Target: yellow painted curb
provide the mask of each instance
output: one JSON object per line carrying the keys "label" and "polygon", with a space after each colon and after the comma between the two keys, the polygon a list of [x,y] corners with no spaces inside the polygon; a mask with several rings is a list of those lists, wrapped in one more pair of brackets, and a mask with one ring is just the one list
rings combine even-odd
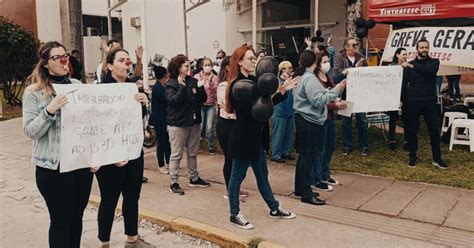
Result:
{"label": "yellow painted curb", "polygon": [[[173,231],[179,231],[187,235],[212,242],[225,247],[247,247],[251,240],[251,238],[244,236],[199,222],[185,218],[172,216],[164,214],[158,214],[146,209],[140,209],[139,217],[153,223],[167,228]],[[96,207],[98,207],[100,203],[100,197],[93,195],[91,195],[89,199],[89,205]],[[279,248],[283,246],[266,241],[260,242],[258,247],[268,248],[272,247]],[[117,207],[116,211],[121,211],[121,207]]]}

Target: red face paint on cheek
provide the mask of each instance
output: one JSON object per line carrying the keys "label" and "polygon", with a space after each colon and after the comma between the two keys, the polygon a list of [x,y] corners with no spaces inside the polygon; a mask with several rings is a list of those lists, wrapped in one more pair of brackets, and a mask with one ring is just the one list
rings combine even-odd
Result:
{"label": "red face paint on cheek", "polygon": [[61,57],[59,61],[60,63],[64,65],[68,63],[68,59],[63,57]]}

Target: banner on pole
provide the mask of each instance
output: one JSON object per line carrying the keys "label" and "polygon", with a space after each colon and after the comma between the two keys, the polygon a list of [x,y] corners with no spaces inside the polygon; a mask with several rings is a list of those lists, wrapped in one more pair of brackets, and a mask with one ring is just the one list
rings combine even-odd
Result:
{"label": "banner on pole", "polygon": [[400,66],[378,66],[376,67],[364,67],[350,68],[347,78],[346,95],[347,101],[354,102],[352,113],[359,113],[385,111],[395,111],[399,109],[403,76],[403,68]]}
{"label": "banner on pole", "polygon": [[396,30],[392,30],[387,40],[382,59],[383,62],[391,62],[397,48],[402,47],[407,49],[409,62],[417,57],[416,45],[417,41],[423,38],[429,41],[430,45],[430,50],[429,54],[431,58],[439,59],[441,66],[438,75],[444,75],[456,72],[460,74],[472,73],[473,70],[467,68],[474,68],[474,27],[419,27],[415,28],[409,28]]}
{"label": "banner on pole", "polygon": [[60,172],[67,172],[93,166],[100,166],[138,158],[141,154],[143,143],[143,129],[141,107],[140,103],[135,100],[134,95],[138,92],[136,84],[124,83],[85,85],[79,84],[53,85],[57,94],[67,94],[69,102],[61,110],[61,117]]}

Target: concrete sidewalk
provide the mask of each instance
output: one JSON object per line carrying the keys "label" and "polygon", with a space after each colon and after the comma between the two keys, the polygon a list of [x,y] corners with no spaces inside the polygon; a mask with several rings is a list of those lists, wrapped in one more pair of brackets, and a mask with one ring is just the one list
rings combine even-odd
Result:
{"label": "concrete sidewalk", "polygon": [[[140,201],[140,207],[148,212],[180,216],[243,235],[260,238],[292,247],[307,247],[320,245],[342,247],[350,246],[359,247],[405,247],[433,246],[474,247],[474,191],[420,183],[401,182],[393,179],[338,172],[332,175],[343,184],[330,193],[322,193],[321,197],[327,200],[328,205],[320,207],[304,204],[292,196],[294,178],[294,166],[269,163],[270,181],[277,198],[284,207],[298,214],[296,220],[275,220],[268,218],[268,210],[257,191],[253,174],[250,170],[243,185],[251,194],[247,201],[241,205],[242,211],[255,226],[255,230],[247,231],[236,228],[229,224],[228,201],[222,197],[225,190],[222,173],[223,158],[219,155],[211,156],[202,154],[198,156],[198,167],[203,178],[211,180],[213,184],[211,188],[199,189],[187,187],[187,178],[181,178],[181,184],[187,194],[183,196],[175,196],[168,191],[169,177],[158,173],[154,150],[149,150],[145,156],[146,176],[150,178],[150,182],[144,185]],[[0,123],[0,135],[1,143],[0,152],[26,157],[31,156],[31,141],[24,136],[21,129],[21,118]],[[183,161],[182,172],[185,177],[185,161]],[[96,185],[93,193],[98,195]]]}

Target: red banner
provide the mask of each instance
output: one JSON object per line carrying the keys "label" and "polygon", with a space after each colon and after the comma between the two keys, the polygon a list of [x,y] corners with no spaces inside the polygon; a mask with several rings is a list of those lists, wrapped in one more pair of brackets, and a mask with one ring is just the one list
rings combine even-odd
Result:
{"label": "red banner", "polygon": [[367,0],[367,18],[371,18],[379,22],[392,22],[414,20],[444,19],[449,18],[457,18],[474,17],[474,0],[440,0],[436,1],[416,0],[407,0],[403,1],[395,0]]}

